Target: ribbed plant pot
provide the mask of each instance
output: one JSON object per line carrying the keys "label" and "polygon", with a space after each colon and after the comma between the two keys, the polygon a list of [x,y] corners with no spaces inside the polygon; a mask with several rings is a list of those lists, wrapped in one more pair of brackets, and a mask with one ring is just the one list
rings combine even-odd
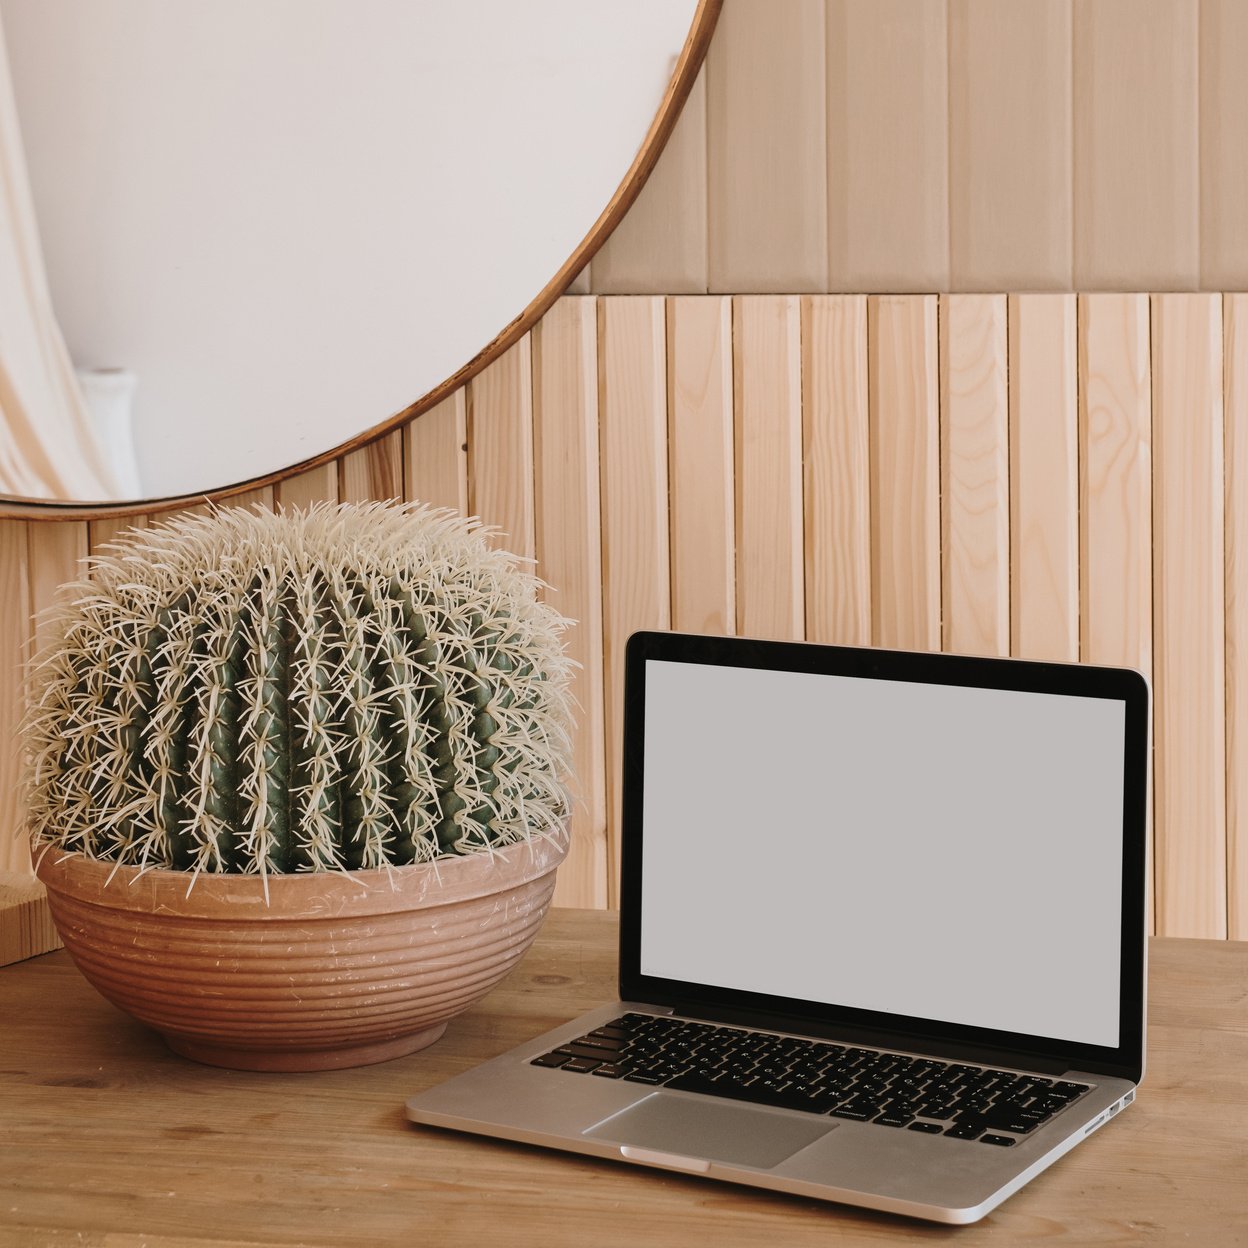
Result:
{"label": "ribbed plant pot", "polygon": [[368,871],[269,876],[267,905],[263,880],[255,876],[199,874],[188,896],[189,875],[176,871],[140,871],[49,849],[38,866],[56,926],[71,956],[88,981],[111,1003],[158,1031],[175,1052],[201,1062],[240,1070],[307,1071],[371,1064],[415,1052],[440,1038],[449,1020],[479,1000],[513,968],[532,941],[549,906],[557,867],[567,851],[567,836],[423,864]]}

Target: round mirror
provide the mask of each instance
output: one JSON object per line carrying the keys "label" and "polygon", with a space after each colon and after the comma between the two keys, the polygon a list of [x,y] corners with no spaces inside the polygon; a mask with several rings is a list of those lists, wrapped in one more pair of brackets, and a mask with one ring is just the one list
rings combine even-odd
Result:
{"label": "round mirror", "polygon": [[424,409],[508,347],[558,296],[623,214],[658,155],[705,53],[719,0],[524,0],[212,0],[0,0],[0,10],[34,207],[55,314],[121,482],[112,498],[133,501],[199,494],[268,478],[362,440]]}

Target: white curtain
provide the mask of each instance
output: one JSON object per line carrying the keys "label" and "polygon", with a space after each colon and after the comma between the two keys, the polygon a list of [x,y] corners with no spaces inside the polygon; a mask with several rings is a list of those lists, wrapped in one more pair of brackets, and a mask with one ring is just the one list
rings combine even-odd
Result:
{"label": "white curtain", "polygon": [[0,495],[30,499],[99,500],[120,497],[118,484],[93,427],[52,308],[26,170],[3,33],[0,26]]}

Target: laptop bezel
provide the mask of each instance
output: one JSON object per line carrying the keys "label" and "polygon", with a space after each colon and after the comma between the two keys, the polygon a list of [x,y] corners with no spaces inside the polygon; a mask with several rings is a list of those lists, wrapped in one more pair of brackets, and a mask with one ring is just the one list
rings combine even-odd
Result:
{"label": "laptop bezel", "polygon": [[[1142,675],[1128,668],[965,656],[676,633],[637,632],[627,642],[625,661],[622,799],[619,987],[622,1000],[651,1003],[712,1020],[745,1022],[762,1027],[886,1047],[920,1049],[931,1054],[1046,1070],[1074,1069],[1140,1081],[1144,1068],[1145,928],[1144,924],[1149,736],[1149,688]],[[646,663],[650,660],[780,670],[1117,699],[1126,704],[1119,1000],[1120,1044],[1115,1048],[869,1011],[643,975],[640,969],[642,880],[645,693]]]}

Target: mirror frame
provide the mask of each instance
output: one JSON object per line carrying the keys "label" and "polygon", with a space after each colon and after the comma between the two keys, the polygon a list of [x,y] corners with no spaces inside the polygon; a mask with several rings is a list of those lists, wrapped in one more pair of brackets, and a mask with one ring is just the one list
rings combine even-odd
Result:
{"label": "mirror frame", "polygon": [[541,319],[617,226],[641,190],[663,151],[703,63],[724,0],[699,0],[691,26],[660,105],[633,162],[612,197],[583,240],[529,305],[474,357],[443,382],[394,415],[343,442],[288,467],[211,490],[192,494],[96,503],[23,500],[0,494],[0,517],[30,520],[57,520],[117,518],[158,513],[210,501],[218,501],[279,482],[332,461],[381,438],[437,405],[502,355]]}

